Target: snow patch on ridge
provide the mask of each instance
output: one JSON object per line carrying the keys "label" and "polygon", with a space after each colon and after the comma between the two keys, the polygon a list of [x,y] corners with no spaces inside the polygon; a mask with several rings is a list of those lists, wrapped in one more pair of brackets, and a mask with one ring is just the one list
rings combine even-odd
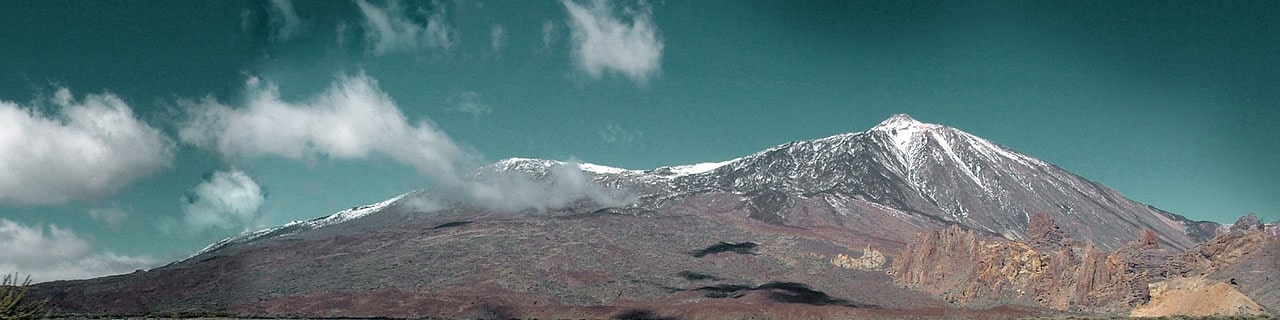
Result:
{"label": "snow patch on ridge", "polygon": [[586,172],[600,174],[619,174],[639,171],[595,164],[591,163],[570,161],[563,161],[539,159],[513,157],[495,162],[493,166],[498,169],[504,171],[523,170],[528,171],[538,169],[545,169],[560,165],[574,165],[580,170]]}
{"label": "snow patch on ridge", "polygon": [[951,144],[941,135],[935,131],[930,131],[929,134],[938,143],[949,158],[976,184],[988,194],[991,194],[990,190],[974,172],[969,168],[969,164],[963,160],[960,156],[956,154]]}
{"label": "snow patch on ridge", "polygon": [[975,148],[985,156],[992,160],[998,160],[998,156],[1012,160],[1024,166],[1031,167],[1047,165],[1043,161],[1013,152],[1007,150],[985,139],[967,134],[965,134],[965,137],[975,142],[982,148]]}
{"label": "snow patch on ridge", "polygon": [[493,166],[503,171],[520,170],[535,170],[548,168],[558,165],[568,165],[572,164],[582,171],[588,173],[617,175],[622,174],[645,175],[651,172],[659,173],[654,177],[665,178],[671,178],[706,173],[736,162],[744,158],[740,157],[724,161],[660,167],[650,170],[632,170],[584,162],[570,162],[540,159],[522,158],[509,158],[495,162]]}
{"label": "snow patch on ridge", "polygon": [[233,244],[244,243],[259,239],[279,231],[288,229],[290,234],[305,230],[309,230],[353,220],[380,211],[408,195],[407,193],[377,203],[355,207],[337,212],[324,217],[305,221],[293,221],[281,226],[274,227],[250,232],[245,232],[213,243],[187,258],[187,259],[225,247]]}
{"label": "snow patch on ridge", "polygon": [[631,170],[614,167],[600,165],[589,163],[579,163],[578,166],[581,170],[594,173],[607,174],[619,174],[627,172],[632,172],[636,170]]}
{"label": "snow patch on ridge", "polygon": [[345,222],[366,216],[372,213],[377,212],[404,198],[408,194],[403,194],[378,203],[356,207],[335,213],[321,219],[299,222],[309,229],[313,229],[329,225]]}
{"label": "snow patch on ridge", "polygon": [[730,160],[719,162],[711,162],[668,167],[671,173],[677,176],[691,175],[709,172],[742,159],[740,158],[736,158]]}

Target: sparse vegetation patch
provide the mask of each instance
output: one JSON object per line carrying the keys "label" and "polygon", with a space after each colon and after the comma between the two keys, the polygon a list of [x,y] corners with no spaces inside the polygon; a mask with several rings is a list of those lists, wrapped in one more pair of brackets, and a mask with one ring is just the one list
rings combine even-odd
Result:
{"label": "sparse vegetation patch", "polygon": [[45,306],[48,300],[34,301],[24,301],[31,282],[29,276],[19,284],[17,274],[11,275],[6,274],[2,282],[0,282],[0,319],[7,320],[21,320],[42,318],[48,315]]}

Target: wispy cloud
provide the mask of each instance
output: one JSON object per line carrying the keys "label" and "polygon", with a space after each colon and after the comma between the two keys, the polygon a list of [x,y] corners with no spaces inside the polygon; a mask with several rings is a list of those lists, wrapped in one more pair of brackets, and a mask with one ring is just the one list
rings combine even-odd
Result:
{"label": "wispy cloud", "polygon": [[[184,102],[191,116],[179,129],[181,140],[194,145],[217,150],[229,159],[263,156],[274,156],[302,160],[324,157],[340,159],[360,159],[378,156],[388,158],[411,167],[431,182],[434,193],[451,201],[461,201],[496,210],[542,209],[564,205],[568,199],[587,197],[603,203],[614,200],[607,197],[592,198],[608,193],[583,178],[580,171],[575,175],[555,171],[550,178],[518,173],[492,172],[484,179],[477,179],[475,174],[482,165],[481,156],[460,146],[427,119],[412,124],[401,112],[392,99],[380,90],[375,80],[363,74],[353,76],[342,76],[326,91],[300,104],[281,100],[277,86],[255,78],[248,80],[246,105],[237,109],[208,98],[199,102]],[[568,186],[591,186],[570,189],[546,187],[548,182]]]}
{"label": "wispy cloud", "polygon": [[347,44],[348,30],[349,29],[346,21],[338,21],[335,26],[335,43],[338,48],[345,48]]}
{"label": "wispy cloud", "polygon": [[88,213],[92,219],[105,223],[109,228],[118,228],[121,223],[128,217],[128,212],[120,207],[113,206],[111,207],[93,208],[89,209]]}
{"label": "wispy cloud", "polygon": [[492,107],[482,102],[479,94],[473,91],[466,91],[454,95],[449,98],[447,102],[453,106],[448,110],[466,113],[472,115],[475,119],[492,112]]}
{"label": "wispy cloud", "polygon": [[266,194],[262,189],[253,179],[243,172],[238,170],[216,172],[207,177],[204,181],[188,192],[182,199],[183,203],[184,221],[193,231],[198,232],[211,228],[231,229],[235,228],[258,227],[255,223],[259,217],[259,209],[265,201]]}
{"label": "wispy cloud", "polygon": [[556,39],[556,27],[554,22],[550,21],[544,21],[541,29],[542,41],[542,49],[549,49]]}
{"label": "wispy cloud", "polygon": [[159,261],[147,256],[124,256],[109,252],[94,252],[89,242],[76,235],[72,230],[60,228],[54,225],[42,226],[26,226],[0,217],[0,253],[0,270],[31,276],[34,282],[71,279],[83,279],[130,272],[155,266]]}
{"label": "wispy cloud", "polygon": [[307,25],[300,17],[295,10],[291,0],[271,0],[268,9],[269,22],[271,29],[270,37],[275,40],[280,41],[286,41],[305,33]]}
{"label": "wispy cloud", "polygon": [[616,124],[608,124],[600,133],[601,139],[607,143],[615,144],[628,145],[634,144],[643,136],[643,132],[628,130]]}
{"label": "wispy cloud", "polygon": [[504,45],[506,40],[506,33],[505,28],[501,25],[494,25],[491,29],[490,35],[491,41],[491,48],[495,53],[500,51]]}
{"label": "wispy cloud", "polygon": [[658,29],[652,18],[651,8],[646,5],[641,5],[635,8],[622,8],[620,16],[615,16],[615,9],[605,0],[595,0],[580,4],[571,0],[561,0],[570,15],[569,24],[572,35],[572,53],[576,60],[578,67],[594,78],[599,78],[605,74],[615,72],[627,77],[640,84],[644,84],[659,71],[663,46]]}
{"label": "wispy cloud", "polygon": [[[365,38],[374,54],[380,55],[394,53],[414,52],[421,49],[436,49],[451,50],[457,34],[446,21],[445,4],[433,2],[430,10],[416,7],[412,8],[403,7],[400,1],[390,0],[383,6],[374,5],[365,0],[358,0],[357,4],[364,18],[364,25]],[[425,17],[425,25],[413,20],[417,16]]]}
{"label": "wispy cloud", "polygon": [[56,110],[53,114],[44,114],[35,107],[24,107],[10,102],[0,101],[0,203],[35,204],[59,204],[81,199],[97,199],[112,195],[120,189],[138,179],[152,175],[170,166],[173,160],[174,143],[158,129],[150,126],[135,117],[132,110],[123,100],[110,93],[89,95],[77,101],[68,89],[62,88],[50,100]]}

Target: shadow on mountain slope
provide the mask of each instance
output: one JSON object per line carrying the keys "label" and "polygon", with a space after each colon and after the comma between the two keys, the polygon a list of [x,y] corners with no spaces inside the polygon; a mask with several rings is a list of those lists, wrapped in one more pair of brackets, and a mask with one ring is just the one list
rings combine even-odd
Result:
{"label": "shadow on mountain slope", "polygon": [[700,258],[712,254],[727,252],[731,252],[739,254],[757,254],[753,251],[758,245],[752,242],[731,243],[722,242],[697,251],[692,252],[692,256]]}
{"label": "shadow on mountain slope", "polygon": [[743,285],[723,284],[712,286],[706,286],[694,289],[691,291],[706,291],[705,296],[711,298],[739,298],[752,291],[763,291],[768,299],[778,302],[786,303],[816,305],[820,306],[829,305],[863,308],[879,308],[875,305],[859,303],[833,297],[821,291],[815,290],[802,283],[790,282],[770,282],[759,286],[753,287]]}

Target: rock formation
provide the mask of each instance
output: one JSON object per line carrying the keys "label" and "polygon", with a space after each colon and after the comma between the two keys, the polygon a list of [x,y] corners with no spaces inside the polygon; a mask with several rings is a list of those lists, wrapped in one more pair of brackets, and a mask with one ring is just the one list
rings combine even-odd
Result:
{"label": "rock formation", "polygon": [[972,231],[954,227],[921,235],[895,259],[890,272],[898,283],[939,295],[948,301],[962,306],[981,307],[1013,303],[1036,304],[1060,310],[1114,313],[1129,309],[1148,300],[1147,287],[1150,271],[1160,267],[1161,254],[1158,243],[1151,232],[1144,232],[1133,242],[1109,254],[1101,252],[1094,245],[1073,239],[1061,231],[1047,215],[1039,214],[1030,218],[1028,243],[994,238],[980,238]]}
{"label": "rock formation", "polygon": [[838,254],[831,260],[831,264],[839,267],[848,269],[871,270],[880,270],[884,265],[886,261],[886,257],[879,251],[872,248],[871,245],[867,245],[863,252],[862,257],[854,258],[844,254]]}
{"label": "rock formation", "polygon": [[[1280,242],[1252,216],[1243,217],[1231,230],[1185,252],[1177,253],[1161,246],[1156,233],[1144,229],[1135,240],[1109,253],[1101,252],[1092,244],[1070,238],[1046,215],[1036,215],[1029,218],[1028,239],[1024,242],[982,236],[958,226],[921,234],[894,259],[889,273],[896,283],[928,292],[960,306],[981,307],[1009,304],[1032,304],[1067,311],[1115,314],[1154,315],[1192,314],[1197,315],[1232,315],[1265,314],[1267,308],[1274,310],[1280,302],[1280,287],[1270,275],[1280,269]],[[1208,299],[1194,304],[1182,303],[1189,299]]]}
{"label": "rock formation", "polygon": [[1199,245],[1170,258],[1161,269],[1161,275],[1169,278],[1182,277],[1203,277],[1213,281],[1225,282],[1239,289],[1271,312],[1280,312],[1280,270],[1280,241],[1280,237],[1260,223],[1255,215],[1251,214],[1239,219],[1230,229]]}

